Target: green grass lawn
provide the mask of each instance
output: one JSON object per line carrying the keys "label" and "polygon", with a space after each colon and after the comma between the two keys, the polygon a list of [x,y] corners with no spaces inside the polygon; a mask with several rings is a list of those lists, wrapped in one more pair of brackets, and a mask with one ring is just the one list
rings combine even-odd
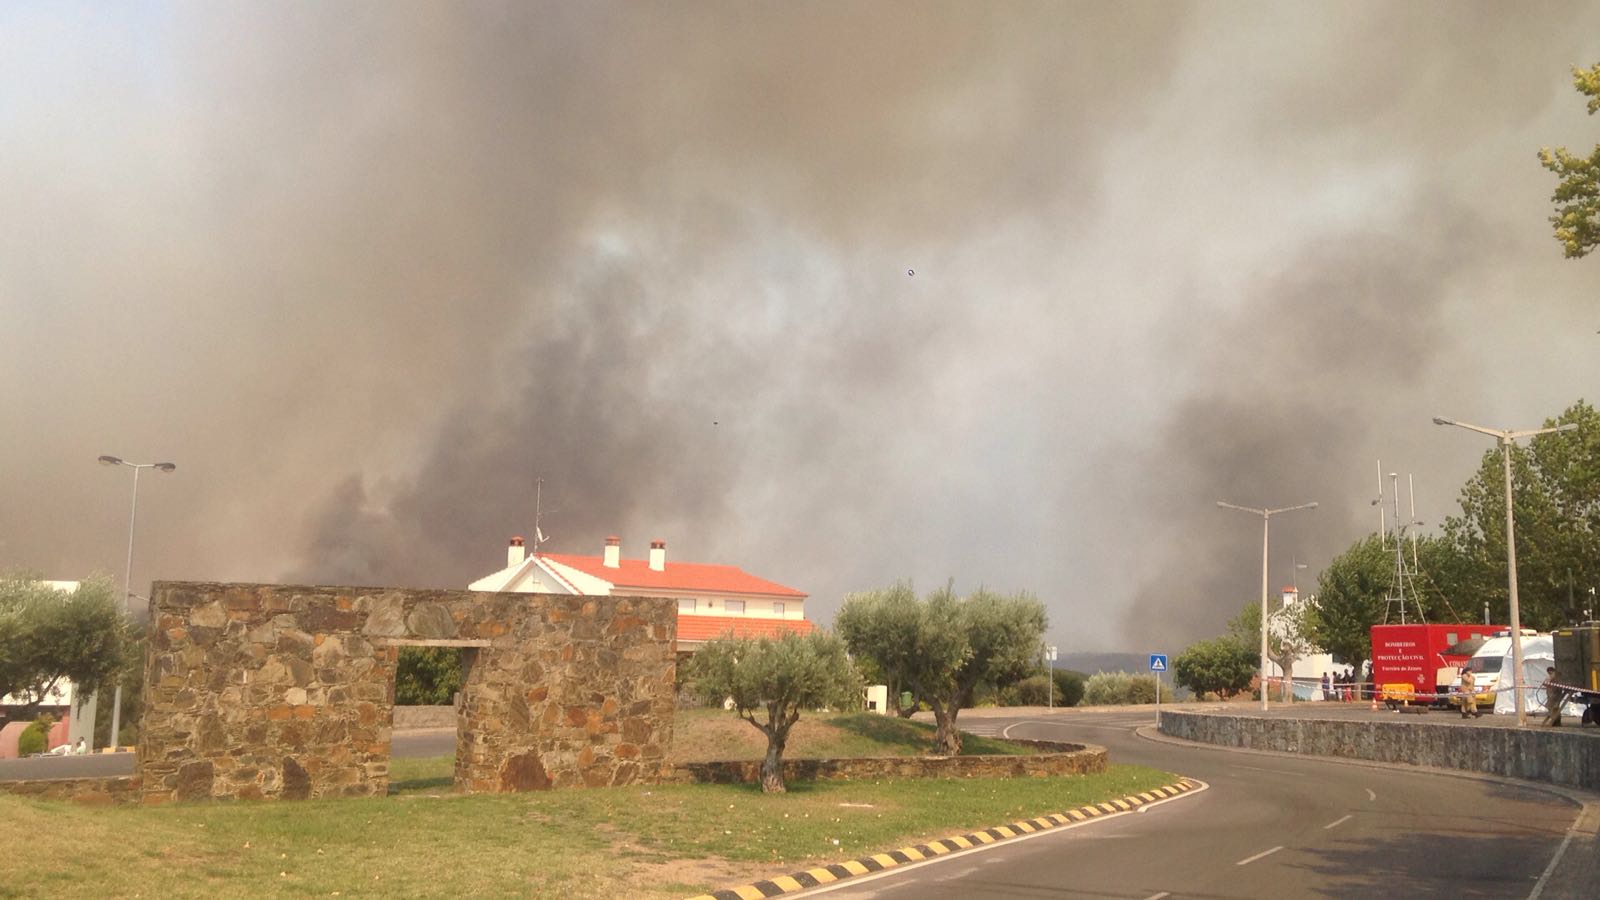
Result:
{"label": "green grass lawn", "polygon": [[679,897],[1083,805],[1171,783],[1175,776],[1142,767],[1114,766],[1102,776],[793,783],[788,794],[765,795],[752,786],[700,785],[581,789],[513,795],[454,796],[439,778],[439,761],[395,761],[396,795],[387,798],[95,808],[0,797],[0,845],[14,849],[0,857],[0,896],[135,897],[521,895]]}
{"label": "green grass lawn", "polygon": [[[28,851],[0,854],[0,897],[435,896],[471,894],[657,898],[680,897],[1114,798],[1174,781],[1176,776],[1141,767],[1113,766],[1106,775],[1047,778],[794,782],[786,795],[764,795],[754,786],[685,785],[466,796],[452,793],[453,756],[391,761],[391,797],[370,799],[94,808],[0,797],[0,845]],[[808,715],[793,730],[788,757],[917,755],[931,748],[932,725],[868,714]],[[749,724],[721,710],[689,710],[676,716],[672,761],[761,758],[766,738]],[[964,753],[1031,753],[1033,748],[966,735]]]}

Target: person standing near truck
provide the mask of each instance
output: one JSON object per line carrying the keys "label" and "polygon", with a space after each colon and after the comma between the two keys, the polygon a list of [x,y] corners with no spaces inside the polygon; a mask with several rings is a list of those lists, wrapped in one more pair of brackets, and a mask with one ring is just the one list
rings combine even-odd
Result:
{"label": "person standing near truck", "polygon": [[1545,699],[1547,711],[1543,724],[1552,727],[1561,727],[1561,707],[1565,699],[1565,691],[1556,685],[1556,668],[1547,666],[1547,678],[1544,683]]}
{"label": "person standing near truck", "polygon": [[1474,674],[1470,667],[1463,667],[1462,671],[1460,688],[1462,693],[1461,702],[1461,718],[1476,717],[1480,715],[1477,709],[1476,687]]}

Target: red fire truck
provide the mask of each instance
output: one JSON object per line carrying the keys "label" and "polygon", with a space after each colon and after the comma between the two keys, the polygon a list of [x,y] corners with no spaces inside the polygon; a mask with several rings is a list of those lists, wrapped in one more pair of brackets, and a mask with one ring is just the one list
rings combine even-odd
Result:
{"label": "red fire truck", "polygon": [[1502,625],[1442,624],[1374,625],[1371,630],[1372,662],[1372,681],[1380,699],[1388,705],[1397,706],[1414,702],[1429,705],[1448,705],[1443,696],[1415,696],[1425,694],[1446,695],[1458,674],[1458,667],[1471,657],[1484,640],[1509,629]]}

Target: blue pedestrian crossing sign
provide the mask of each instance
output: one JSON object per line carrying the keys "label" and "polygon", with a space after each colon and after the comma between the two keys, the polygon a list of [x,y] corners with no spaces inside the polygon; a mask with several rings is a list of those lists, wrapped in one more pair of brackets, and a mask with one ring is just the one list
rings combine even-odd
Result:
{"label": "blue pedestrian crossing sign", "polygon": [[1166,654],[1149,654],[1149,669],[1153,672],[1163,672],[1167,670],[1168,666]]}

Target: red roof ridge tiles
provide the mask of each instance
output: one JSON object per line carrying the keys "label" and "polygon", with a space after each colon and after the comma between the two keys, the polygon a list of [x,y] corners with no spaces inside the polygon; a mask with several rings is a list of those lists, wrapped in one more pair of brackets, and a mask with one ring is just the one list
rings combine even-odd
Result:
{"label": "red roof ridge tiles", "polygon": [[693,615],[680,613],[677,620],[677,640],[682,641],[703,641],[730,636],[742,638],[778,637],[787,632],[806,634],[815,630],[815,624],[805,619],[782,619],[751,617]]}
{"label": "red roof ridge tiles", "polygon": [[667,562],[662,570],[651,569],[647,560],[622,559],[616,568],[605,567],[603,557],[566,554],[539,554],[540,558],[549,560],[611,583],[618,589],[660,590],[722,594],[739,594],[800,599],[807,597],[804,592],[751,575],[735,566],[680,562]]}

